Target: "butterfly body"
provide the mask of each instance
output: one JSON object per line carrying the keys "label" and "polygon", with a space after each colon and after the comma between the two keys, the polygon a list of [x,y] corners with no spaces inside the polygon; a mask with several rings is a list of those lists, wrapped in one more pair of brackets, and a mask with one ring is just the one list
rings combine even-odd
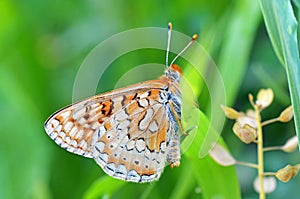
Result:
{"label": "butterfly body", "polygon": [[56,143],[70,152],[90,158],[94,158],[95,160],[107,174],[116,178],[128,181],[139,182],[148,182],[158,179],[166,163],[170,163],[172,167],[180,165],[180,145],[178,120],[181,116],[181,93],[179,84],[181,73],[179,66],[173,65],[165,70],[165,74],[157,80],[151,80],[92,97],[64,108],[54,114],[46,121],[45,126],[46,132]]}

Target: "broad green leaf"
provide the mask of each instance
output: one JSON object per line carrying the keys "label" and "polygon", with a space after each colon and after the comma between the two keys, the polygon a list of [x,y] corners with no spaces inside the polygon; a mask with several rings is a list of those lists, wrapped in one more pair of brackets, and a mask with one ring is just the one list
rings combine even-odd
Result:
{"label": "broad green leaf", "polygon": [[173,190],[171,195],[170,198],[175,199],[187,198],[190,193],[193,192],[195,182],[195,178],[193,172],[188,162],[188,164],[187,164],[182,165],[184,166],[183,170],[180,175],[175,187]]}
{"label": "broad green leaf", "polygon": [[285,67],[287,75],[291,99],[294,111],[294,118],[296,130],[299,139],[300,131],[300,70],[299,72],[300,67],[299,54],[297,36],[297,29],[298,25],[294,15],[292,6],[290,1],[284,0],[268,1],[270,0],[261,0],[261,7],[263,15],[267,28],[273,47],[278,57],[281,62]]}
{"label": "broad green leaf", "polygon": [[[218,165],[209,155],[201,159],[199,157],[199,150],[205,137],[205,135],[210,124],[208,120],[204,114],[198,110],[200,116],[198,129],[196,135],[192,144],[187,150],[185,154],[190,161],[191,167],[199,185],[200,185],[203,195],[204,199],[217,198],[217,197],[224,198],[237,199],[241,198],[240,191],[239,183],[236,175],[234,167],[225,167]],[[223,143],[220,137],[220,142]],[[215,134],[211,136],[216,136]]]}
{"label": "broad green leaf", "polygon": [[106,175],[102,177],[95,181],[85,193],[83,198],[87,199],[91,199],[100,198],[106,196],[108,197],[112,195],[111,194],[115,192],[124,185],[125,185],[126,182],[112,178],[112,177]]}

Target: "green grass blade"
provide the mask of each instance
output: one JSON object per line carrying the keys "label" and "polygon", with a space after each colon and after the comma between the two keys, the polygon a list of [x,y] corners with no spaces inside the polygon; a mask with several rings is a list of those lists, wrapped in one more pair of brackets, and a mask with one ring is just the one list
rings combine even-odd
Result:
{"label": "green grass blade", "polygon": [[261,7],[268,32],[270,36],[271,41],[275,51],[279,59],[285,67],[287,75],[291,99],[294,111],[294,118],[296,130],[299,139],[300,137],[300,73],[300,66],[298,45],[297,38],[297,29],[298,25],[294,14],[292,6],[290,1],[284,0],[271,1],[267,0],[261,0]]}
{"label": "green grass blade", "polygon": [[[243,1],[237,1],[228,24],[228,27],[223,36],[224,40],[223,46],[221,51],[220,58],[218,62],[223,79],[226,91],[226,95],[227,105],[232,105],[235,99],[247,68],[250,54],[252,46],[261,17],[258,0],[245,0]],[[218,88],[216,88],[214,92],[219,93]]]}

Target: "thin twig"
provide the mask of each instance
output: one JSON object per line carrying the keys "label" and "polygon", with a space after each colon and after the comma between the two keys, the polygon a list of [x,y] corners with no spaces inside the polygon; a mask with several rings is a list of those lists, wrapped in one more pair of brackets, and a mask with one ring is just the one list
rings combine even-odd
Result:
{"label": "thin twig", "polygon": [[263,148],[263,150],[264,152],[278,150],[282,150],[282,147],[280,146],[270,146],[272,147],[267,147]]}
{"label": "thin twig", "polygon": [[265,171],[264,176],[275,176],[277,174],[274,172],[266,172]]}
{"label": "thin twig", "polygon": [[253,168],[256,168],[257,170],[258,166],[259,165],[251,163],[247,162],[236,161],[237,166],[238,165],[245,166]]}
{"label": "thin twig", "polygon": [[279,121],[279,118],[272,118],[274,119],[270,119],[266,121],[262,122],[262,124],[260,125],[265,126],[272,123]]}
{"label": "thin twig", "polygon": [[255,105],[255,109],[257,128],[257,133],[258,137],[257,140],[257,148],[258,166],[258,171],[259,183],[260,187],[259,192],[260,199],[265,199],[264,184],[264,160],[263,141],[263,135],[262,128],[260,111],[260,107],[256,106]]}

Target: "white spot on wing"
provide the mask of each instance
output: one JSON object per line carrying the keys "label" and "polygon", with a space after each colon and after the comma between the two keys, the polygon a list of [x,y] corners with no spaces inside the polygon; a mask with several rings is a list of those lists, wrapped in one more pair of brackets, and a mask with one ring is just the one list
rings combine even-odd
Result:
{"label": "white spot on wing", "polygon": [[85,108],[83,107],[78,108],[80,109],[75,110],[74,115],[73,113],[73,118],[76,120],[83,116],[86,112]]}
{"label": "white spot on wing", "polygon": [[[97,142],[95,145],[95,149],[96,149],[95,153],[101,153],[103,150],[105,146],[105,143],[103,142]],[[96,158],[96,155],[95,156]]]}
{"label": "white spot on wing", "polygon": [[125,180],[135,182],[139,182],[141,178],[140,174],[139,176],[138,173],[134,170],[130,170],[132,171],[129,171],[127,175],[127,179]]}
{"label": "white spot on wing", "polygon": [[87,149],[87,145],[88,146],[86,141],[85,140],[81,140],[78,145],[78,147],[79,147],[83,148],[81,149],[85,151]]}
{"label": "white spot on wing", "polygon": [[134,141],[132,140],[130,140],[127,144],[126,146],[128,150],[132,150],[134,147]]}
{"label": "white spot on wing", "polygon": [[114,175],[116,168],[115,164],[114,163],[110,163],[106,165],[105,167],[106,173],[107,171],[110,175]]}
{"label": "white spot on wing", "polygon": [[160,151],[161,151],[165,152],[166,150],[166,142],[162,142],[160,146]]}
{"label": "white spot on wing", "polygon": [[106,164],[108,160],[108,155],[105,153],[101,154],[100,154],[99,158],[96,158],[99,160],[101,165]]}
{"label": "white spot on wing", "polygon": [[58,136],[57,132],[52,132],[48,135],[53,139],[54,139]]}
{"label": "white spot on wing", "polygon": [[139,129],[143,130],[147,128],[151,119],[152,119],[153,114],[153,110],[151,108],[147,110],[145,115],[143,119],[140,121],[139,125]]}
{"label": "white spot on wing", "polygon": [[69,145],[71,141],[70,137],[67,137],[63,140]]}
{"label": "white spot on wing", "polygon": [[140,139],[136,141],[135,146],[138,152],[140,152],[144,150],[146,146],[145,141],[144,141],[141,139]]}
{"label": "white spot on wing", "polygon": [[62,129],[62,125],[58,125],[60,126],[56,127],[55,131],[56,129],[56,132],[60,132]]}
{"label": "white spot on wing", "polygon": [[106,132],[106,130],[104,126],[100,126],[98,134],[98,137],[101,138]]}
{"label": "white spot on wing", "polygon": [[62,113],[59,115],[64,118],[62,119],[64,120],[70,116],[71,111],[66,111]]}
{"label": "white spot on wing", "polygon": [[70,145],[74,147],[77,147],[77,142],[75,140],[71,140]]}
{"label": "white spot on wing", "polygon": [[59,125],[59,121],[55,119],[53,119],[49,122],[53,125],[53,128],[55,128]]}
{"label": "white spot on wing", "polygon": [[62,139],[58,137],[55,139],[55,142],[59,145],[61,145],[62,141]]}
{"label": "white spot on wing", "polygon": [[158,131],[158,126],[156,121],[154,121],[150,124],[149,128],[150,132],[152,132],[153,133]]}
{"label": "white spot on wing", "polygon": [[148,92],[144,92],[146,93],[143,93],[140,95],[139,96],[141,99],[144,98],[148,97],[149,93]]}
{"label": "white spot on wing", "polygon": [[78,130],[76,126],[72,126],[74,127],[70,130],[72,131],[67,131],[69,135],[73,137]]}
{"label": "white spot on wing", "polygon": [[58,135],[62,138],[60,139],[64,139],[65,137],[65,133],[62,131],[60,131]]}
{"label": "white spot on wing", "polygon": [[67,148],[68,146],[68,144],[63,141],[61,144],[62,149],[63,148]]}
{"label": "white spot on wing", "polygon": [[73,126],[73,123],[69,121],[64,125],[64,128],[67,133],[68,132],[70,131],[72,126]]}
{"label": "white spot on wing", "polygon": [[142,182],[150,182],[154,180],[156,175],[154,174],[149,176],[147,175],[142,175],[141,183]]}
{"label": "white spot on wing", "polygon": [[120,112],[115,115],[115,120],[120,121],[121,121],[127,118],[128,116],[125,112],[124,110],[120,111],[118,111]]}
{"label": "white spot on wing", "polygon": [[142,99],[138,101],[139,105],[143,107],[147,107],[148,105],[148,101],[146,99]]}
{"label": "white spot on wing", "polygon": [[129,120],[125,120],[121,122],[120,122],[118,126],[118,128],[124,130],[128,127],[130,123]]}
{"label": "white spot on wing", "polygon": [[114,176],[118,177],[124,180],[125,179],[127,174],[127,170],[125,166],[121,164],[122,165],[120,165],[116,168]]}

